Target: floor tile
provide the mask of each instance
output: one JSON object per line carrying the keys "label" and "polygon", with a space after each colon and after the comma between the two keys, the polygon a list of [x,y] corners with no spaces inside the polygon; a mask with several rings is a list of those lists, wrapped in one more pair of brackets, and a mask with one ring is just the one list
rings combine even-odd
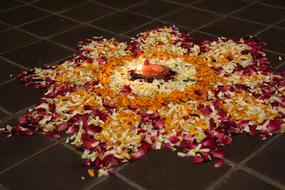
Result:
{"label": "floor tile", "polygon": [[239,170],[234,173],[217,187],[216,190],[246,190],[250,189],[261,190],[277,190],[280,188],[277,188],[253,176],[242,171]]}
{"label": "floor tile", "polygon": [[283,9],[275,8],[257,4],[254,4],[234,14],[234,16],[240,17],[246,19],[251,20],[265,24],[272,24],[285,18],[285,10]]}
{"label": "floor tile", "polygon": [[176,3],[185,4],[194,4],[198,1],[200,0],[168,0]]}
{"label": "floor tile", "polygon": [[45,64],[50,64],[56,61],[67,57],[73,54],[74,52],[72,51],[58,46],[46,41],[41,41],[41,42],[34,44],[30,46],[19,49],[9,53],[2,55],[5,57],[13,61],[30,68],[32,67],[41,66]]}
{"label": "floor tile", "polygon": [[284,29],[285,29],[285,21],[281,22],[276,26]]}
{"label": "floor tile", "polygon": [[[82,161],[79,155],[66,148],[61,145],[56,145],[56,146],[23,163],[20,165],[6,172],[0,176],[0,183],[7,187],[8,189],[12,189],[47,190],[51,189],[56,190],[66,189],[73,190],[83,189],[90,181],[90,177],[87,177],[88,174],[85,167],[84,169],[80,164]],[[84,181],[81,178],[82,176],[86,176]],[[18,181],[15,184],[15,179]]]}
{"label": "floor tile", "polygon": [[21,28],[27,31],[37,35],[40,36],[45,37],[59,33],[69,29],[79,24],[68,19],[62,18],[64,17],[54,16],[50,16],[52,17],[45,18],[35,22],[25,25],[24,24]]}
{"label": "floor tile", "polygon": [[285,40],[284,38],[285,30],[275,29],[274,27],[263,32],[257,36],[259,39],[267,43],[266,49],[272,50],[278,52],[285,53],[285,48],[284,50],[285,44]]}
{"label": "floor tile", "polygon": [[5,30],[9,28],[9,25],[2,23],[0,23],[0,31],[1,31]]}
{"label": "floor tile", "polygon": [[93,187],[93,188],[90,189],[93,190],[107,190],[111,189],[122,190],[134,190],[136,189],[130,186],[124,182],[119,178],[115,176],[109,176],[107,179]]}
{"label": "floor tile", "polygon": [[36,38],[31,35],[19,30],[15,29],[10,29],[2,32],[0,32],[0,42],[1,46],[0,47],[0,51],[1,53],[13,50],[13,49],[20,48],[20,47],[25,46],[36,41],[38,41],[40,40]]}
{"label": "floor tile", "polygon": [[184,8],[184,9],[174,13],[170,15],[163,18],[161,19],[163,20],[171,22],[177,25],[188,27],[191,29],[195,29],[211,22],[212,22],[220,17],[219,15],[207,12],[202,11],[192,8]]}
{"label": "floor tile", "polygon": [[265,141],[263,139],[262,141],[260,137],[252,137],[244,134],[240,134],[242,135],[233,136],[233,140],[232,144],[229,145],[224,147],[225,153],[225,158],[238,163],[239,162],[246,158],[254,151],[259,147],[264,144]]}
{"label": "floor tile", "polygon": [[162,22],[158,21],[154,21],[150,23],[142,26],[127,33],[127,35],[132,36],[130,37],[134,37],[138,34],[142,32],[144,32],[148,30],[155,29],[155,28],[169,25],[171,24],[166,24]]}
{"label": "floor tile", "polygon": [[215,0],[217,1],[209,0],[204,0],[194,5],[196,7],[221,13],[226,13],[226,14],[231,12],[235,10],[243,7],[249,3],[239,0],[230,0],[232,1],[226,0]]}
{"label": "floor tile", "polygon": [[[28,137],[26,136],[18,136],[6,137],[8,136],[2,134],[0,137],[1,142],[0,147],[1,154],[0,161],[0,171],[6,169],[11,166],[39,151],[48,146],[54,143],[55,143],[55,141],[39,135],[33,135]],[[14,122],[14,124],[9,124],[12,122],[6,122],[0,126],[4,127],[8,124],[13,127],[17,122]]]}
{"label": "floor tile", "polygon": [[21,5],[21,3],[15,0],[1,0],[0,3],[0,11],[3,11],[17,6]]}
{"label": "floor tile", "polygon": [[227,37],[231,38],[235,38],[246,37],[250,35],[253,35],[259,31],[264,28],[264,26],[253,23],[247,22],[248,21],[243,21],[233,18],[227,17],[227,18],[220,20],[216,22],[201,29],[201,31],[205,31],[205,32],[213,34],[219,36]]}
{"label": "floor tile", "polygon": [[110,14],[114,12],[115,11],[111,9],[95,3],[90,2],[88,3],[83,5],[67,11],[68,12],[64,12],[63,15],[80,21],[87,22],[97,19],[106,15]]}
{"label": "floor tile", "polygon": [[193,164],[190,158],[182,158],[177,156],[177,153],[169,151],[163,150],[159,150],[157,151],[152,151],[146,155],[140,160],[136,162],[132,163],[120,170],[120,174],[121,173],[138,184],[148,189],[157,189],[172,190],[176,189],[183,190],[195,189],[196,190],[205,189],[208,185],[219,177],[230,168],[227,165],[223,167],[218,169],[213,167],[213,162],[196,165]]}
{"label": "floor tile", "polygon": [[34,1],[39,1],[37,0],[20,0],[27,3]]}
{"label": "floor tile", "polygon": [[11,10],[7,12],[0,13],[0,20],[2,20],[2,21],[12,25],[17,25],[32,21],[48,15],[49,14],[45,12],[29,6],[21,6],[23,7],[16,8]]}
{"label": "floor tile", "polygon": [[80,27],[54,37],[50,40],[52,40],[70,47],[75,49],[76,48],[79,41],[95,36],[97,37],[102,36],[106,38],[110,38],[114,36],[113,35],[109,33],[92,27],[84,25],[85,26],[80,26]]}
{"label": "floor tile", "polygon": [[190,35],[195,41],[200,42],[198,41],[209,40],[214,40],[218,38],[210,35],[208,35],[204,33],[202,33],[198,31],[197,31],[193,33],[190,33]]}
{"label": "floor tile", "polygon": [[284,159],[285,161],[285,154],[284,150],[285,142],[285,136],[283,135],[282,135],[262,151],[259,153],[253,158],[246,163],[247,166],[273,179],[278,181],[282,184],[285,185],[285,171],[284,173],[285,164]]}
{"label": "floor tile", "polygon": [[115,0],[93,0],[93,1],[109,6],[114,7],[119,9],[123,9],[133,5],[137,3],[141,2],[141,0],[125,0],[121,1]]}
{"label": "floor tile", "polygon": [[260,2],[265,3],[271,5],[282,7],[285,7],[285,1],[283,0],[263,0]]}
{"label": "floor tile", "polygon": [[269,59],[271,67],[274,68],[278,67],[279,65],[285,62],[285,56],[282,56],[282,55],[271,52],[266,52],[267,58]]}
{"label": "floor tile", "polygon": [[177,9],[183,7],[176,4],[171,3],[159,0],[155,0],[153,1],[148,1],[144,3],[131,8],[130,10],[134,12],[153,17],[160,17],[171,12],[176,10]]}
{"label": "floor tile", "polygon": [[145,23],[151,21],[148,18],[137,15],[130,13],[124,12],[120,12],[122,13],[117,13],[106,17],[97,21],[93,22],[92,24],[108,30],[111,31],[118,33],[122,33],[127,31],[135,27],[137,27]]}
{"label": "floor tile", "polygon": [[0,123],[1,123],[5,121],[11,117],[6,113],[0,110]]}
{"label": "floor tile", "polygon": [[11,79],[16,76],[16,73],[20,70],[21,70],[20,68],[9,63],[1,59],[0,60],[0,83],[1,83],[10,79]]}
{"label": "floor tile", "polygon": [[11,112],[16,112],[34,104],[38,102],[40,95],[35,89],[26,87],[22,84],[21,83],[20,85],[18,81],[13,81],[6,84],[0,86],[0,106],[4,107],[7,110]]}
{"label": "floor tile", "polygon": [[129,42],[131,39],[131,37],[127,35],[123,34],[117,34],[119,35],[114,35],[113,38],[114,38],[121,42]]}
{"label": "floor tile", "polygon": [[273,70],[277,71],[285,71],[285,63],[284,63],[278,67]]}
{"label": "floor tile", "polygon": [[51,11],[55,11],[55,12],[64,10],[70,8],[74,7],[81,4],[82,3],[86,2],[86,0],[41,0],[36,2],[32,5],[35,5],[41,8]]}

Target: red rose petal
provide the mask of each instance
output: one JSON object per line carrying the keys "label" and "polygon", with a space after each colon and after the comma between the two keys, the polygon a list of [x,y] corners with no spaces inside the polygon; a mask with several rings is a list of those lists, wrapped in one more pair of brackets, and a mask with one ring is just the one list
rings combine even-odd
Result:
{"label": "red rose petal", "polygon": [[195,164],[199,164],[203,162],[204,161],[202,157],[200,156],[194,156],[192,162]]}
{"label": "red rose petal", "polygon": [[223,166],[224,164],[224,160],[223,159],[219,159],[215,161],[215,165],[214,166],[215,168],[219,168]]}

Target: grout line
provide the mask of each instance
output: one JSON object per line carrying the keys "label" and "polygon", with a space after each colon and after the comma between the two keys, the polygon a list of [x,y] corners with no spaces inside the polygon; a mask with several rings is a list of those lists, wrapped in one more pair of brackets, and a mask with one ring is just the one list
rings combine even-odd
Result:
{"label": "grout line", "polygon": [[285,190],[285,186],[278,181],[271,178],[256,171],[243,165],[238,168],[249,174],[267,183],[271,185],[279,188],[283,190]]}
{"label": "grout line", "polygon": [[55,141],[56,142],[54,142],[46,147],[34,153],[18,162],[8,167],[3,170],[0,171],[0,175],[1,175],[6,172],[12,169],[25,162],[26,162],[31,159],[45,151],[53,147],[57,144],[59,143]]}
{"label": "grout line", "polygon": [[167,14],[163,15],[159,17],[154,17],[138,13],[134,12],[130,10],[126,11],[131,13],[133,14],[140,15],[138,16],[143,16],[150,19],[153,19],[148,22],[139,26],[133,28],[122,33],[125,34],[126,34],[132,31],[135,31],[137,29],[145,26],[152,23],[152,22],[159,21],[161,20],[159,19],[170,15],[180,11],[181,10],[182,10],[186,7],[184,6],[182,7],[177,9],[173,11],[171,11]]}
{"label": "grout line", "polygon": [[42,40],[37,38],[36,39],[36,40],[30,43],[26,43],[26,44],[10,50],[6,51],[0,52],[0,56],[6,54],[10,53],[17,50],[30,46],[38,43]]}
{"label": "grout line", "polygon": [[[100,30],[114,34],[118,34],[111,31],[110,31],[106,29],[95,26],[87,22],[78,21],[78,20],[71,18],[68,17],[54,12],[48,11],[50,13],[61,17],[72,21],[78,23],[82,25],[86,25],[94,28],[100,29]],[[60,33],[56,33],[56,34],[50,36],[46,39],[45,40],[49,39],[64,33],[72,30],[76,28],[75,26],[73,29],[66,30]],[[99,18],[102,19],[108,16],[109,16],[111,15],[106,15]],[[42,10],[42,9],[36,6],[32,6],[38,9]],[[39,36],[42,40],[43,38]],[[96,19],[92,20],[95,21],[95,20]],[[114,12],[113,14],[115,14]],[[68,47],[67,45],[66,47]]]}
{"label": "grout line", "polygon": [[205,12],[218,15],[221,16],[225,16],[229,14],[230,13],[226,14],[225,14],[218,12],[213,11],[208,9],[204,9],[199,7],[197,7],[194,5],[190,5],[192,4],[186,6],[189,8],[190,8],[204,12]]}
{"label": "grout line", "polygon": [[[13,27],[16,28],[35,37],[43,40],[47,40],[50,42],[61,47],[66,48],[73,51],[74,49],[67,46],[63,44],[58,43],[52,40],[48,40],[49,39],[62,34],[66,32],[70,31],[80,26],[73,27],[68,30],[63,31],[63,32],[52,35],[46,38],[42,37],[24,30],[21,28],[19,28],[16,26]],[[82,24],[99,29],[103,31],[105,31],[115,35],[118,35],[117,33],[108,30],[91,24],[87,22],[79,22],[76,20],[65,16],[55,12],[49,11],[46,10],[41,8],[34,5],[30,5],[30,6],[49,13],[53,15],[61,16],[62,17],[66,19],[68,19],[77,23]],[[145,0],[146,1],[139,2],[131,5],[125,8],[120,10],[121,12],[130,8],[134,6],[136,6],[145,2],[147,1]],[[106,15],[102,17],[98,18],[98,20],[111,15],[116,13],[114,11],[114,13]],[[94,21],[90,21],[88,22],[93,22],[97,20],[97,19],[92,20]],[[122,34],[125,34],[123,33],[119,33],[119,35]],[[140,16],[144,16],[145,18],[145,14]],[[66,11],[67,10],[63,10],[62,12]],[[97,2],[95,3],[100,4],[102,3],[97,3]],[[81,6],[82,4],[78,5]],[[113,6],[112,9],[114,9]],[[71,7],[74,8],[76,7]],[[141,24],[140,26],[142,26]]]}
{"label": "grout line", "polygon": [[66,148],[70,150],[75,153],[81,157],[82,156],[82,152],[81,152],[74,147],[75,146],[64,142],[66,140],[64,138],[60,140],[60,144],[64,146]]}
{"label": "grout line", "polygon": [[25,6],[25,3],[17,1],[18,2],[23,4],[18,5],[14,7],[8,8],[4,10],[0,11],[1,14],[15,9],[18,8]]}
{"label": "grout line", "polygon": [[5,57],[1,55],[0,54],[0,59],[4,60],[4,61],[8,62],[8,63],[18,67],[22,69],[26,69],[24,70],[28,69],[28,68],[11,60],[6,58],[7,57]]}
{"label": "grout line", "polygon": [[125,176],[117,172],[116,175],[116,176],[122,180],[123,181],[130,186],[131,186],[138,190],[145,190],[147,189],[143,187],[134,182]]}
{"label": "grout line", "polygon": [[279,55],[285,56],[285,53],[277,52],[273,50],[268,49],[264,49],[265,51]]}
{"label": "grout line", "polygon": [[[86,26],[95,27],[87,22],[82,22],[72,18],[62,15],[60,14],[71,9],[73,9],[81,6],[87,3],[88,2],[86,2],[70,8],[63,10],[59,12],[55,12],[47,10],[44,9],[34,5],[29,5],[29,6],[45,12],[51,14],[29,22],[27,22],[17,26],[14,26],[10,24],[7,25],[10,26],[10,30],[12,28],[14,28],[26,33],[27,34],[29,34],[38,39],[44,40],[48,40],[54,37],[73,30],[83,25],[88,25]],[[58,16],[63,18],[67,20],[73,21],[73,22],[77,23],[77,25],[61,32],[45,37],[40,36],[36,34],[34,34],[21,28],[20,27],[26,24],[30,24],[52,16]],[[49,42],[62,47],[73,51],[74,49],[67,46],[63,44],[58,43],[52,40],[49,41]],[[27,46],[32,45],[37,43],[40,41],[36,41],[27,45],[5,52],[1,53],[2,54],[11,52],[17,50],[15,49],[20,49],[24,47],[29,47]],[[93,22],[95,21],[111,15],[116,13],[114,11],[113,13],[102,16],[88,22]],[[113,34],[118,34],[111,31],[107,31],[110,32]],[[106,31],[106,28],[105,30],[102,31]]]}
{"label": "grout line", "polygon": [[[206,12],[213,13],[220,16],[219,18],[215,19],[212,21],[208,23],[196,28],[197,29],[192,29],[192,33],[193,32],[200,30],[200,29],[205,27],[216,22],[225,18],[236,12],[241,10],[253,4],[259,0],[255,0],[247,5],[233,11],[225,15],[211,11],[194,7],[193,6],[189,4],[189,5],[187,4],[180,8],[170,13],[157,18],[149,17],[151,16],[141,15],[143,14],[133,12],[129,10],[129,12],[131,12],[138,15],[143,16],[150,18],[153,18],[153,21],[157,21],[169,24],[174,24],[173,22],[164,20],[161,20],[161,18],[163,18],[175,13],[188,7],[189,8],[193,8],[202,11]],[[176,25],[179,27],[184,27],[188,28],[187,26],[181,25]],[[124,33],[130,32],[136,29],[133,29]],[[141,25],[140,27],[144,26],[145,25]],[[151,23],[150,21],[148,24]],[[147,24],[146,22],[145,26]],[[139,28],[138,26],[137,28]]]}
{"label": "grout line", "polygon": [[105,181],[111,177],[109,176],[103,176],[99,178],[98,177],[88,183],[90,184],[85,188],[83,189],[87,190],[90,190],[96,186],[96,185],[101,183]]}
{"label": "grout line", "polygon": [[3,190],[8,190],[8,188],[7,188],[3,185],[0,183],[0,189]]}
{"label": "grout line", "polygon": [[0,110],[5,113],[11,117],[13,117],[14,114],[5,109],[4,107],[0,106]]}
{"label": "grout line", "polygon": [[[51,16],[55,16],[53,15],[47,14],[49,13],[47,12],[44,13],[48,13],[46,14],[48,15],[42,16],[37,18],[20,24],[14,24],[16,25],[8,23],[7,23],[3,21],[1,22],[5,23],[5,24],[10,26],[10,27],[9,29],[17,27],[20,27],[27,24],[32,24],[30,23],[36,22],[43,19],[47,18]],[[35,7],[29,6],[30,7],[34,8]]]}
{"label": "grout line", "polygon": [[230,12],[227,14],[226,14],[219,18],[214,20],[211,22],[201,26],[193,30],[193,32],[194,32],[208,26],[217,22],[234,14],[235,13],[240,11],[252,5],[257,1],[259,0],[254,0],[256,1],[253,1],[245,6],[242,7]]}
{"label": "grout line", "polygon": [[277,69],[278,69],[284,66],[285,66],[285,61],[282,61],[284,62],[280,64],[276,67],[274,68]]}
{"label": "grout line", "polygon": [[17,0],[15,1],[21,2],[25,4],[30,4],[40,1],[38,0],[31,0],[33,1],[26,2],[22,0]]}
{"label": "grout line", "polygon": [[130,5],[126,7],[121,9],[116,7],[110,6],[100,2],[95,1],[94,3],[105,7],[108,8],[113,9],[119,12],[122,12],[130,8],[137,6],[146,2],[151,1],[149,0],[143,0],[141,1],[140,1],[136,3]]}
{"label": "grout line", "polygon": [[[93,188],[100,183],[101,183],[106,180],[110,178],[112,176],[110,175],[106,176],[103,176],[99,178],[98,177],[94,179],[96,180],[90,182],[87,188],[84,189],[86,190],[91,190],[89,189]],[[126,163],[122,165],[117,167],[114,169],[116,173],[122,169],[129,164],[127,163]],[[117,176],[117,174],[114,175]]]}
{"label": "grout line", "polygon": [[9,79],[4,81],[0,83],[0,86],[2,86],[11,82],[15,81],[17,79],[15,78],[11,78],[13,79]]}
{"label": "grout line", "polygon": [[[215,38],[216,38],[220,37],[218,36],[217,35],[206,32],[198,30],[194,31],[200,33],[211,36]],[[189,34],[193,34],[194,32],[191,31]]]}
{"label": "grout line", "polygon": [[179,2],[168,0],[162,0],[162,1],[171,3],[184,6],[189,4],[193,5],[198,3],[202,1],[204,0],[197,0],[193,2],[188,1],[190,2],[186,3],[184,3],[184,4]]}
{"label": "grout line", "polygon": [[280,9],[284,10],[285,8],[285,7],[274,5],[271,4],[258,1],[257,4],[269,7],[273,8]]}
{"label": "grout line", "polygon": [[254,36],[257,36],[263,32],[275,27],[275,26],[284,21],[285,21],[285,17],[284,19],[280,19],[282,20],[276,22],[271,25],[270,25],[264,29],[254,34]]}
{"label": "grout line", "polygon": [[272,26],[270,24],[262,23],[257,21],[251,20],[236,16],[232,15],[229,15],[229,18],[231,18],[241,21],[248,22],[252,24],[255,24],[260,25],[265,27]]}
{"label": "grout line", "polygon": [[26,2],[25,4],[32,7],[36,8],[43,11],[55,14],[58,14],[63,12],[66,11],[76,8],[88,3],[88,1],[81,3],[78,4],[67,8],[62,10],[57,11],[53,11],[43,8],[42,8],[39,6],[35,5],[35,3],[40,2],[40,0],[36,1],[38,0],[31,2]]}
{"label": "grout line", "polygon": [[[236,164],[234,164],[232,168],[231,168],[223,175],[218,179],[209,185],[208,186],[206,189],[207,190],[213,190],[221,184],[226,178],[230,177],[233,173],[239,169],[241,165],[242,165],[249,160],[259,153],[264,149],[271,143],[281,135],[277,134],[276,135],[272,137],[273,138],[267,140],[267,142],[266,142],[254,151],[247,157],[243,159],[243,160]],[[232,163],[231,161],[227,160],[228,163]]]}

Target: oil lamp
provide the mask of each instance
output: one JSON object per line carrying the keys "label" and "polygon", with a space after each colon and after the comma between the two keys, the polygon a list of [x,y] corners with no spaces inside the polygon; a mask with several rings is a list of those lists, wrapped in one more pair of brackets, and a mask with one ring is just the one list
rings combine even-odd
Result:
{"label": "oil lamp", "polygon": [[134,72],[132,73],[135,78],[139,78],[147,80],[161,79],[165,77],[170,72],[170,68],[167,67],[162,65],[156,64],[152,64],[147,60],[143,63],[145,64],[140,64]]}

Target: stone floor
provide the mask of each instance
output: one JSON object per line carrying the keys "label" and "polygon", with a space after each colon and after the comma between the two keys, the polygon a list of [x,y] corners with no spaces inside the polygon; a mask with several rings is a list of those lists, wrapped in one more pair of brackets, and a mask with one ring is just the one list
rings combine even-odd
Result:
{"label": "stone floor", "polygon": [[[175,24],[198,40],[205,39],[212,39],[217,36],[236,37],[251,35],[263,40],[268,44],[266,48],[274,70],[285,70],[285,62],[281,60],[285,55],[285,0],[148,0],[144,1],[140,0],[0,0],[0,127],[16,124],[16,117],[36,102],[40,96],[35,90],[19,85],[15,78],[15,72],[37,66],[58,63],[74,54],[76,47],[76,42],[93,35],[97,36],[116,37],[122,40],[127,40],[139,32],[157,26]],[[52,140],[39,135],[28,137],[15,136],[8,138],[2,135],[0,139],[0,189],[18,190],[65,189],[119,190],[144,189],[157,190],[161,189],[168,190],[198,190],[202,189],[211,190],[246,190],[250,189],[263,190],[285,189],[285,135],[277,135],[266,141],[241,135],[234,138],[233,144],[226,148],[226,165],[220,169],[214,168],[212,163],[197,166],[192,164],[190,159],[177,157],[175,152],[165,151],[153,151],[138,162],[125,165],[117,170],[117,176],[97,178],[89,178],[85,168],[80,166],[81,161],[79,153],[61,140]]]}

